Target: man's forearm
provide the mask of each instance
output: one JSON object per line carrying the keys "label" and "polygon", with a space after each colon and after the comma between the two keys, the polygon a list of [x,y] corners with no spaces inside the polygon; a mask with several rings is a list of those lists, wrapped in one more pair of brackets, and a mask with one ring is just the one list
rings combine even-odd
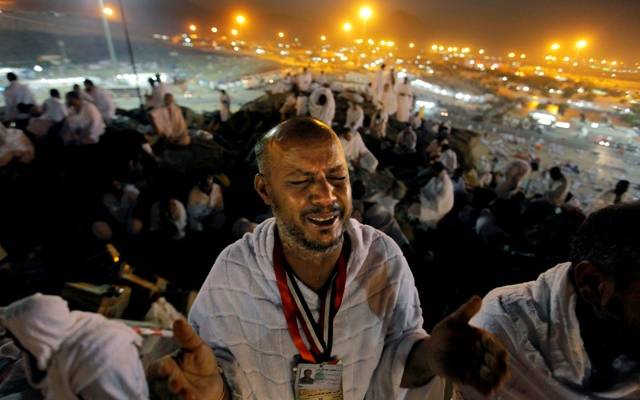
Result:
{"label": "man's forearm", "polygon": [[427,361],[427,355],[430,342],[430,338],[425,338],[415,343],[408,356],[406,362],[403,376],[401,382],[401,387],[406,388],[414,388],[422,386],[429,382],[435,375],[432,371]]}

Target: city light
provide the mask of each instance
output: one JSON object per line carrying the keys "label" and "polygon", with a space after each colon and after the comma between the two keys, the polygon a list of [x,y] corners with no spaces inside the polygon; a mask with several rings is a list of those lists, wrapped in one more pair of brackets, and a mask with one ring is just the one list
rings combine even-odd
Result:
{"label": "city light", "polygon": [[325,35],[321,35],[320,38],[321,41],[326,41],[327,39],[327,37]]}
{"label": "city light", "polygon": [[438,50],[438,46],[437,44],[433,44],[431,47],[431,48],[433,51],[437,51]]}
{"label": "city light", "polygon": [[114,15],[114,10],[110,7],[104,7],[102,10],[103,14],[104,14],[109,17]]}
{"label": "city light", "polygon": [[278,32],[278,37],[280,38],[284,38],[285,35],[284,32]]}
{"label": "city light", "polygon": [[218,32],[218,28],[216,27],[211,27],[211,31],[212,33],[216,33]]}
{"label": "city light", "polygon": [[483,55],[485,52],[485,50],[484,49],[480,49],[479,52],[479,54]]}
{"label": "city light", "polygon": [[551,48],[552,51],[556,51],[560,49],[560,47],[561,47],[559,43],[553,43],[550,48]]}
{"label": "city light", "polygon": [[367,20],[371,18],[373,14],[373,12],[371,8],[367,6],[364,6],[359,9],[359,14],[360,18],[366,21]]}
{"label": "city light", "polygon": [[193,32],[195,32],[197,29],[196,25],[192,24],[190,25],[189,26],[189,30]]}
{"label": "city light", "polygon": [[583,39],[576,42],[576,48],[578,49],[582,49],[586,47],[587,47],[588,43],[586,40]]}
{"label": "city light", "polygon": [[351,31],[352,29],[352,24],[350,22],[346,22],[342,25],[342,29],[347,32]]}
{"label": "city light", "polygon": [[520,59],[526,59],[526,54],[521,54],[520,57]]}
{"label": "city light", "polygon": [[510,52],[508,55],[509,58],[515,58],[516,54],[514,52]]}
{"label": "city light", "polygon": [[240,35],[239,34],[239,33],[238,29],[234,28],[232,29],[231,30],[231,35],[236,36]]}
{"label": "city light", "polygon": [[237,23],[241,25],[245,24],[247,20],[245,16],[241,14],[240,14],[235,17],[236,24]]}
{"label": "city light", "polygon": [[411,49],[415,48],[415,44],[412,42],[410,43],[409,44],[409,48],[413,48]]}

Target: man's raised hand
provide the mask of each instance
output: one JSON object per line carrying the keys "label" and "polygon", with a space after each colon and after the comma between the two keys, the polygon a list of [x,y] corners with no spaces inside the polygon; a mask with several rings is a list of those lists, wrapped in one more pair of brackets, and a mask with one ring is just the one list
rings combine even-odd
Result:
{"label": "man's raised hand", "polygon": [[185,320],[178,320],[173,324],[174,339],[181,349],[177,355],[163,357],[158,363],[153,365],[150,374],[159,378],[165,382],[170,392],[179,395],[181,399],[192,400],[222,400],[225,392],[224,381],[219,371],[217,361],[212,349],[198,336]]}
{"label": "man's raised hand", "polygon": [[467,323],[480,309],[482,302],[478,296],[474,296],[466,303],[435,326],[432,332],[426,354],[427,361],[432,372],[453,382],[473,387],[484,395],[489,395],[494,392],[504,383],[508,376],[507,359],[507,353],[502,344],[491,334],[483,330],[471,326]]}

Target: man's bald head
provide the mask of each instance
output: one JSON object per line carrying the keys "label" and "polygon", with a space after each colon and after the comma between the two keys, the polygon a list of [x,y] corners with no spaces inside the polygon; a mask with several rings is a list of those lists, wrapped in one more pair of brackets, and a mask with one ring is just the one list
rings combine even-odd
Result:
{"label": "man's bald head", "polygon": [[281,123],[272,129],[259,140],[254,149],[258,166],[259,172],[264,175],[268,175],[271,167],[271,155],[273,147],[277,146],[284,149],[301,145],[306,146],[316,146],[324,144],[332,143],[340,140],[335,133],[329,126],[318,120],[308,117],[298,117],[287,120]]}

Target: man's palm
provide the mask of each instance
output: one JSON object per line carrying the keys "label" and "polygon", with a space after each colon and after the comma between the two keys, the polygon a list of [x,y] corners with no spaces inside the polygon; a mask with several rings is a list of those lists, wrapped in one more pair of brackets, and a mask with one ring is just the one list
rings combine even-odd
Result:
{"label": "man's palm", "polygon": [[184,320],[179,320],[174,323],[173,329],[174,333],[174,339],[182,349],[177,356],[162,358],[157,367],[159,376],[167,380],[169,391],[184,399],[217,400],[221,398],[223,391],[224,383],[219,372],[217,361],[212,349],[202,340]]}
{"label": "man's palm", "polygon": [[432,343],[428,361],[433,373],[459,383],[472,386],[482,393],[487,395],[495,391],[508,378],[507,354],[501,343],[491,334],[483,330],[473,327],[468,324],[469,319],[479,311],[482,300],[478,297],[474,297],[461,307],[434,327],[431,338]]}

